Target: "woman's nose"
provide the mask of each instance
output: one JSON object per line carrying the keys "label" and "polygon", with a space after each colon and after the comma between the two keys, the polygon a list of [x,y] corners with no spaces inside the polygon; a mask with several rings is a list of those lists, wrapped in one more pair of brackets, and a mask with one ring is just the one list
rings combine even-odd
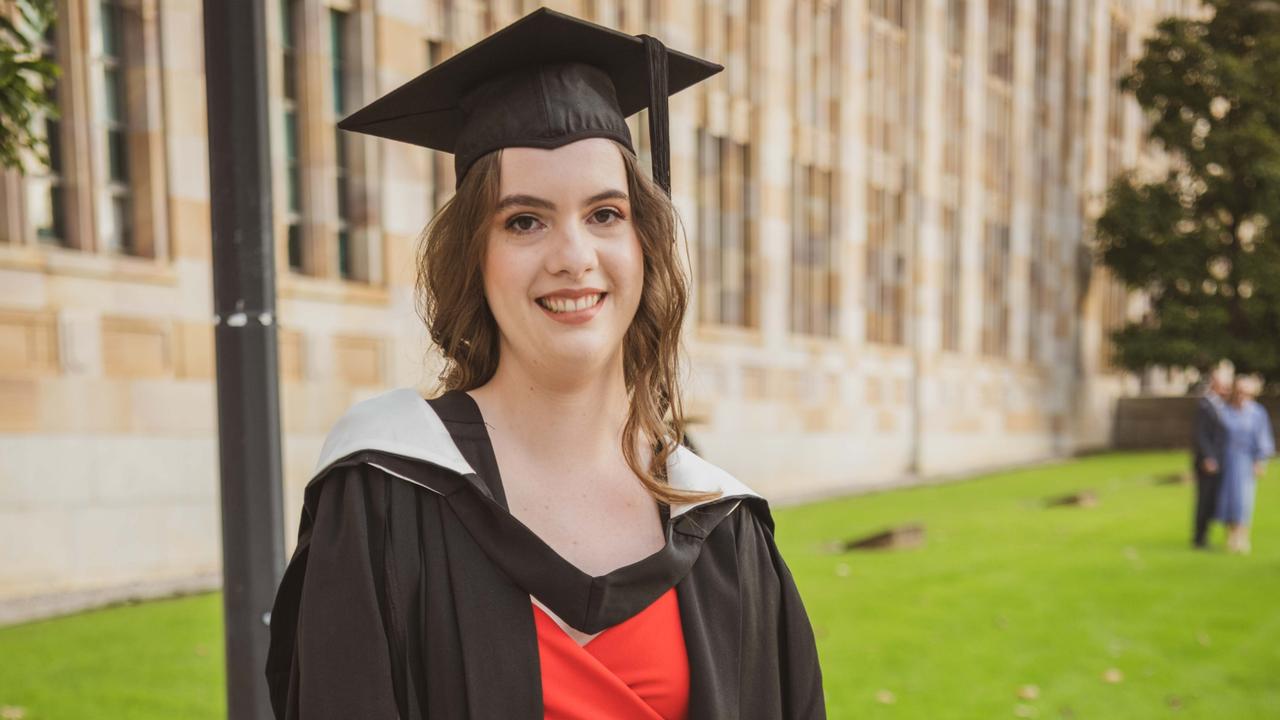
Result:
{"label": "woman's nose", "polygon": [[554,233],[555,239],[548,261],[548,270],[553,274],[567,272],[572,276],[577,277],[592,269],[596,262],[596,255],[592,237],[586,228],[578,221],[560,224],[561,229]]}

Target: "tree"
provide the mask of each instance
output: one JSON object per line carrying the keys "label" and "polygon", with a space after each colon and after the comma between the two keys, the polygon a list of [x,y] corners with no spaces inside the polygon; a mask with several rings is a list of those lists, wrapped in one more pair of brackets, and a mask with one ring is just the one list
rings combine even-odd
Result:
{"label": "tree", "polygon": [[41,51],[41,40],[54,20],[55,12],[54,0],[0,0],[0,168],[13,168],[23,172],[22,153],[25,148],[47,165],[47,146],[42,137],[33,127],[38,118],[56,115],[56,109],[49,92],[60,72],[56,64]]}
{"label": "tree", "polygon": [[1238,370],[1280,381],[1280,3],[1276,0],[1203,0],[1209,19],[1170,18],[1162,21],[1146,44],[1144,55],[1121,81],[1121,88],[1133,94],[1151,122],[1147,138],[1170,154],[1172,169],[1154,182],[1142,183],[1129,173],[1115,179],[1107,192],[1107,207],[1096,223],[1100,260],[1130,288],[1143,291],[1151,301],[1146,317],[1113,333],[1119,365],[1136,372],[1151,366],[1207,368],[1222,359],[1230,359]]}

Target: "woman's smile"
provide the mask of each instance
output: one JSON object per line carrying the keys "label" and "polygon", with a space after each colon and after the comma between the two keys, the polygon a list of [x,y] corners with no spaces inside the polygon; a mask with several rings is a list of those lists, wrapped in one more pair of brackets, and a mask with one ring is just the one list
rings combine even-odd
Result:
{"label": "woman's smile", "polygon": [[598,293],[573,299],[557,297],[547,297],[539,298],[536,302],[545,314],[558,322],[575,325],[588,322],[601,310],[608,293]]}

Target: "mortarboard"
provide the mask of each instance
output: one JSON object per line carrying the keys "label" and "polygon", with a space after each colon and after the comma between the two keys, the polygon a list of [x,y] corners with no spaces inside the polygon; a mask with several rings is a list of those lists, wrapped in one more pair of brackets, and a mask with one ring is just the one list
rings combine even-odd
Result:
{"label": "mortarboard", "polygon": [[614,138],[635,152],[625,118],[648,107],[654,180],[670,194],[667,97],[722,71],[721,65],[666,48],[659,40],[647,35],[632,36],[542,7],[458,53],[339,121],[339,128],[453,153],[458,185],[477,158],[502,147],[554,148],[588,137]]}

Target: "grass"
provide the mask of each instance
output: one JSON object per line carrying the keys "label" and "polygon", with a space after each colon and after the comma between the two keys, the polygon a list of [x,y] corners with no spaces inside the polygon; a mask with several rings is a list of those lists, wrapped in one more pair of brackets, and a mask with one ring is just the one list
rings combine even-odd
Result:
{"label": "grass", "polygon": [[[1161,453],[1100,456],[1054,466],[988,476],[966,482],[851,498],[777,511],[779,542],[799,584],[819,640],[829,712],[831,718],[1019,718],[1280,718],[1280,497],[1275,470],[1259,489],[1253,556],[1241,557],[1189,551],[1190,486],[1154,484],[1151,478],[1186,468],[1185,454]],[[221,596],[206,595],[120,607],[0,630],[0,706],[22,709],[23,720],[99,717],[127,720],[224,718]],[[832,554],[826,544],[915,520],[927,527],[926,546],[915,550]],[[1095,490],[1100,504],[1091,508],[1043,508],[1041,498],[1083,489]]]}
{"label": "grass", "polygon": [[[1183,453],[1102,455],[1071,463],[1002,474],[952,485],[895,491],[778,511],[779,542],[800,586],[817,633],[830,715],[834,718],[1280,718],[1280,506],[1274,470],[1259,488],[1252,556],[1189,550],[1191,485],[1155,485],[1151,477],[1183,470],[1189,464]],[[830,554],[821,548],[828,541],[862,535],[912,520],[927,526],[926,546],[915,550]],[[1091,508],[1044,508],[1042,498],[1084,489],[1095,489],[1100,504]],[[1018,696],[1024,686],[1035,686],[1035,700]],[[1119,671],[1119,683],[1103,680],[1109,670]]]}
{"label": "grass", "polygon": [[190,597],[128,605],[0,629],[0,706],[12,709],[4,720],[16,715],[23,720],[66,720],[88,718],[119,720],[189,720],[226,718],[221,593],[209,593]]}

